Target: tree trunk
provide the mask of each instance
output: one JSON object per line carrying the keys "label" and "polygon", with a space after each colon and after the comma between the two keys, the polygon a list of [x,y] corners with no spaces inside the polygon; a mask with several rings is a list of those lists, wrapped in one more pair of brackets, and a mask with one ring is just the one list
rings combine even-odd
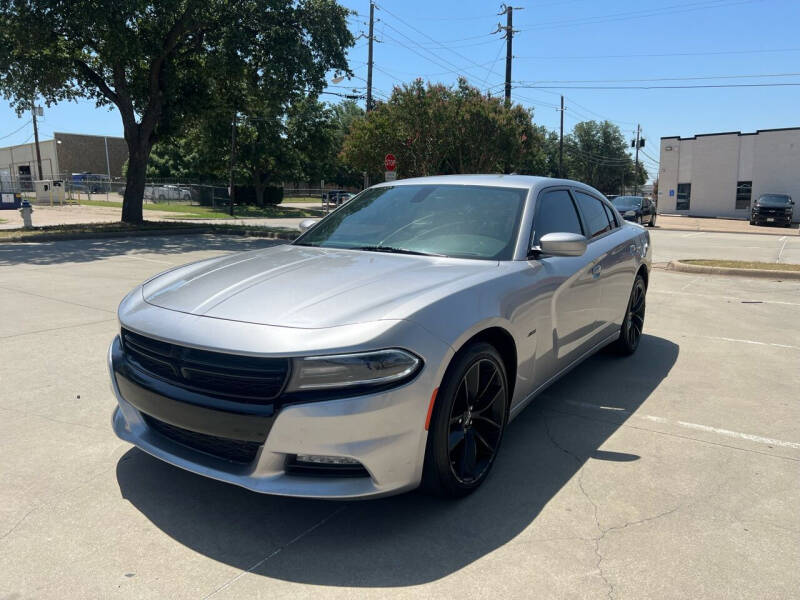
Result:
{"label": "tree trunk", "polygon": [[264,208],[264,196],[265,184],[263,181],[262,174],[258,172],[253,174],[253,179],[257,206],[260,208]]}
{"label": "tree trunk", "polygon": [[129,154],[125,193],[123,198],[122,217],[122,222],[130,224],[141,224],[143,220],[143,199],[146,177],[146,169],[151,148],[150,144],[137,140],[128,140],[128,146]]}

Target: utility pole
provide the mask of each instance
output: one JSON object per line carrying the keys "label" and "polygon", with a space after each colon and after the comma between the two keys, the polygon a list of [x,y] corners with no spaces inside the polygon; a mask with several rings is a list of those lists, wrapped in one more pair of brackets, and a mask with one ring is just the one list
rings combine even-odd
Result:
{"label": "utility pole", "polygon": [[369,32],[368,45],[368,62],[367,79],[366,102],[366,109],[367,113],[373,109],[372,91],[373,53],[374,31],[374,10],[375,6],[374,1],[370,0],[370,7]]}
{"label": "utility pole", "polygon": [[639,124],[637,124],[635,144],[635,158],[634,181],[634,195],[638,195],[638,185],[639,163],[638,158],[640,145],[643,140],[640,141],[641,128]]}
{"label": "utility pole", "polygon": [[234,171],[236,155],[236,111],[234,111],[232,120],[231,139],[230,173],[229,174],[229,196],[230,206],[229,211],[230,217],[234,215],[235,188],[234,177]]}
{"label": "utility pole", "polygon": [[505,76],[505,100],[507,105],[510,105],[511,101],[511,85],[512,63],[513,25],[513,6],[506,6],[506,13],[507,17],[506,32],[507,50]]}
{"label": "utility pole", "polygon": [[42,163],[40,149],[38,130],[37,117],[37,108],[35,104],[35,98],[34,100],[32,110],[32,119],[35,143],[35,148],[37,160],[38,172],[38,176],[39,180],[43,180]]}
{"label": "utility pole", "polygon": [[560,127],[559,150],[559,170],[558,174],[560,178],[564,178],[563,163],[563,139],[564,117],[564,97],[562,94],[561,98],[560,117]]}

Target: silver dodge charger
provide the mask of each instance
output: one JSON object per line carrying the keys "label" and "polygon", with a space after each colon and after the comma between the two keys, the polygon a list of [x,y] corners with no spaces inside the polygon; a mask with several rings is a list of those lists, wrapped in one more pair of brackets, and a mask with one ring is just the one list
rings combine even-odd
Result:
{"label": "silver dodge charger", "polygon": [[506,426],[546,387],[607,344],[623,356],[634,353],[641,339],[652,251],[647,230],[624,220],[599,191],[575,181],[511,175],[432,176],[393,182],[369,188],[319,222],[301,223],[304,232],[294,243],[205,260],[169,270],[137,286],[119,305],[120,333],[109,348],[108,363],[117,406],[112,417],[115,434],[156,457],[184,469],[262,493],[333,499],[377,497],[418,488],[451,498],[466,495],[484,483],[497,456]]}

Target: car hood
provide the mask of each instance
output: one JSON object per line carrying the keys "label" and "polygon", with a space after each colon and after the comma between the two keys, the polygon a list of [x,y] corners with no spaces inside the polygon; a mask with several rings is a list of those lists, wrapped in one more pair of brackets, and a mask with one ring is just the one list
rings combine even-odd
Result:
{"label": "car hood", "polygon": [[498,270],[496,261],[469,260],[283,245],[263,250],[230,255],[177,268],[155,277],[143,285],[143,299],[151,305],[191,314],[244,322],[291,327],[320,328],[388,319],[406,319],[419,307],[453,291],[485,279]]}

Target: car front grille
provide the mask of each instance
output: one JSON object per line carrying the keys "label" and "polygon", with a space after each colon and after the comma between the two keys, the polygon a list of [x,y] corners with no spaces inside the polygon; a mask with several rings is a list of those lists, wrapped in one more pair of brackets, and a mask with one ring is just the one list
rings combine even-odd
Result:
{"label": "car front grille", "polygon": [[773,208],[759,207],[757,210],[757,214],[760,216],[767,216],[771,217],[776,216],[785,216],[785,210],[782,208]]}
{"label": "car front grille", "polygon": [[182,388],[217,398],[252,404],[270,404],[280,394],[289,375],[289,358],[269,358],[244,356],[194,349],[157,340],[123,329],[121,334],[123,350],[126,358],[135,367],[155,377]]}
{"label": "car front grille", "polygon": [[149,427],[170,440],[194,450],[202,452],[227,461],[243,464],[252,463],[256,456],[261,445],[257,442],[251,442],[208,435],[184,429],[159,420],[149,415],[143,414],[145,421]]}

